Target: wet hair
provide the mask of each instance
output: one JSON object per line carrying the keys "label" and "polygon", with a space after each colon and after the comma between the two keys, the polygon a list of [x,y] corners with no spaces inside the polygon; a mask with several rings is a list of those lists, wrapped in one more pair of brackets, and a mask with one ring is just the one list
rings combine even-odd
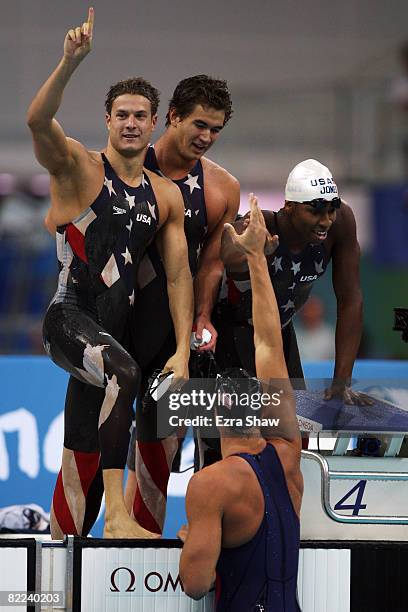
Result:
{"label": "wet hair", "polygon": [[251,402],[242,404],[238,399],[246,396],[248,400],[255,395],[259,395],[262,391],[260,382],[256,377],[252,377],[245,369],[235,367],[227,369],[217,376],[215,387],[218,396],[216,411],[223,419],[232,418],[232,424],[227,427],[230,434],[238,436],[244,436],[253,433],[254,429],[253,425],[248,425],[246,421],[247,416],[255,414],[251,409]]}
{"label": "wet hair", "polygon": [[225,112],[224,126],[233,114],[231,96],[226,81],[212,78],[206,75],[196,75],[182,80],[177,85],[172,97],[169,102],[169,106],[166,118],[166,128],[170,123],[170,112],[173,108],[179,117],[183,119],[192,113],[196,105],[201,105],[204,107],[209,107]]}
{"label": "wet hair", "polygon": [[152,116],[156,114],[158,109],[160,98],[159,91],[151,85],[152,84],[142,77],[134,77],[120,81],[110,87],[107,93],[105,101],[105,107],[106,111],[110,116],[113,103],[116,98],[124,94],[139,95],[144,97],[150,101],[151,107],[151,112]]}

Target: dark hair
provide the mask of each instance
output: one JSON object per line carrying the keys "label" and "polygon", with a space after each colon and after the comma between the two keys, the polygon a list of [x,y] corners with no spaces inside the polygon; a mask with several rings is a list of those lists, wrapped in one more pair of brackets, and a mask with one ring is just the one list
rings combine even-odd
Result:
{"label": "dark hair", "polygon": [[168,112],[166,116],[166,126],[170,125],[169,116],[170,110],[174,108],[178,116],[182,119],[191,114],[196,105],[200,104],[204,107],[209,107],[225,112],[224,126],[233,114],[231,96],[225,80],[218,80],[206,75],[196,75],[182,80],[177,85],[172,97],[169,102]]}
{"label": "dark hair", "polygon": [[107,114],[111,114],[112,106],[115,99],[120,96],[125,94],[140,95],[149,100],[151,105],[151,112],[152,116],[156,114],[158,109],[160,97],[159,91],[151,85],[152,84],[142,77],[134,77],[120,81],[110,87],[107,93],[105,101],[105,106]]}
{"label": "dark hair", "polygon": [[215,387],[217,394],[217,402],[216,411],[223,419],[232,417],[232,424],[228,428],[230,434],[240,436],[249,434],[254,431],[254,426],[246,423],[246,417],[252,413],[250,404],[242,404],[238,399],[244,395],[249,399],[255,394],[260,394],[262,390],[260,382],[256,377],[252,377],[247,371],[241,368],[234,367],[226,370],[217,376]]}

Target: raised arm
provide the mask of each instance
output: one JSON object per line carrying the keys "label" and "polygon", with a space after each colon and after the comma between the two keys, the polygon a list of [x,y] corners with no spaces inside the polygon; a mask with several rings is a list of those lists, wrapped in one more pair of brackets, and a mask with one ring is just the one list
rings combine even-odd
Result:
{"label": "raised arm", "polygon": [[55,116],[60,106],[64,89],[74,71],[90,50],[93,36],[94,10],[90,7],[87,21],[74,29],[69,30],[64,40],[64,55],[57,67],[37,93],[28,110],[27,117],[27,123],[32,133],[35,153],[38,160],[52,175],[67,171],[74,160],[76,153],[83,147],[79,143],[67,138],[60,124],[56,121]]}
{"label": "raised arm", "polygon": [[233,222],[239,209],[240,187],[238,181],[229,174],[224,179],[225,186],[223,190],[226,196],[225,210],[223,216],[207,238],[200,256],[199,269],[194,282],[195,295],[196,329],[196,335],[200,339],[204,328],[208,329],[212,335],[212,341],[202,346],[200,350],[215,350],[217,333],[211,322],[211,313],[216,299],[224,268],[220,255],[221,236],[224,230],[224,224]]}
{"label": "raised arm", "polygon": [[167,278],[167,287],[170,310],[176,335],[177,347],[176,354],[170,358],[163,371],[173,370],[176,378],[188,378],[188,362],[190,351],[190,340],[193,318],[193,285],[188,260],[187,244],[184,229],[184,207],[181,193],[177,186],[170,182],[165,188],[165,195],[169,203],[169,217],[159,232],[157,243],[162,259]]}
{"label": "raised arm", "polygon": [[[252,292],[252,318],[253,318],[257,376],[262,379],[279,378],[287,378],[288,374],[284,357],[279,312],[267,265],[264,249],[268,234],[263,215],[258,206],[256,197],[250,193],[250,203],[251,207],[249,221],[242,234],[237,234],[234,228],[230,225],[226,226],[233,248],[238,252],[242,253],[246,260],[250,275]],[[276,235],[273,239],[275,249],[279,241]]]}
{"label": "raised arm", "polygon": [[[289,378],[284,355],[279,312],[274,291],[272,285],[264,252],[266,241],[270,250],[278,245],[278,236],[270,237],[267,231],[263,214],[259,208],[255,197],[250,193],[250,221],[242,234],[238,235],[230,225],[226,227],[236,248],[241,250],[247,258],[251,283],[252,295],[252,314],[254,333],[256,372],[257,376],[262,382],[264,391],[272,395],[278,388],[282,393],[279,407],[271,406],[274,416],[281,417],[281,426],[279,430],[279,436],[300,445],[299,430],[297,424],[293,392]],[[271,439],[275,438],[277,434],[276,429],[272,434]],[[264,437],[269,438],[267,432],[263,432]]]}

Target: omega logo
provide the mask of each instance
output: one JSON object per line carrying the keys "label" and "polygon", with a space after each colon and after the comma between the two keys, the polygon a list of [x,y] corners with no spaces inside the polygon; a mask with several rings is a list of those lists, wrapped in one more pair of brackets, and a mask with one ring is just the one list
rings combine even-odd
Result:
{"label": "omega logo", "polygon": [[[159,591],[167,592],[170,586],[175,593],[178,586],[184,593],[184,589],[179,574],[175,580],[169,571],[166,576],[156,571],[151,571],[144,576],[143,582],[145,589],[152,593],[156,593]],[[111,574],[110,579],[111,584],[110,591],[113,592],[133,592],[137,589],[134,585],[136,580],[136,576],[132,569],[125,566],[116,568]],[[120,589],[116,583],[116,577],[118,572],[124,570],[129,574],[129,583],[126,589]]]}
{"label": "omega logo", "polygon": [[119,567],[114,570],[111,575],[111,581],[112,587],[109,589],[113,592],[120,592],[120,590],[117,586],[115,580],[116,574],[121,570],[126,570],[129,574],[130,581],[128,586],[126,590],[126,592],[131,592],[135,590],[133,587],[136,578],[134,573],[130,568],[124,567]]}

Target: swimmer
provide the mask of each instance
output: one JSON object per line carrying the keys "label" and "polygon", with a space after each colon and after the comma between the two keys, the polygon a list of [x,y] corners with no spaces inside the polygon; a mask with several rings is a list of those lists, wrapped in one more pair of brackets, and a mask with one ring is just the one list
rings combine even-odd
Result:
{"label": "swimmer", "polygon": [[142,168],[146,150],[157,121],[158,91],[142,77],[120,82],[110,88],[106,100],[107,147],[103,152],[89,151],[79,142],[67,136],[55,118],[66,86],[75,71],[91,50],[94,24],[94,10],[90,7],[87,22],[68,31],[64,41],[63,59],[35,96],[28,111],[27,122],[32,133],[36,158],[50,172],[51,208],[47,218],[48,227],[56,227],[57,251],[60,267],[58,288],[44,320],[44,340],[46,351],[55,362],[88,388],[97,388],[103,398],[95,412],[90,404],[80,415],[69,389],[67,395],[63,460],[54,495],[51,517],[52,537],[60,539],[64,534],[84,535],[97,516],[97,502],[87,507],[86,499],[104,488],[106,494],[105,537],[157,537],[130,519],[125,507],[122,486],[132,418],[132,406],[140,385],[140,367],[123,346],[127,322],[137,299],[134,284],[139,264],[148,245],[156,235],[168,281],[170,309],[174,324],[177,346],[165,365],[178,378],[188,378],[189,345],[193,312],[192,284],[184,228],[184,207],[179,189],[168,180]]}
{"label": "swimmer", "polygon": [[[178,186],[183,196],[185,208],[185,232],[188,246],[190,267],[195,287],[195,335],[198,340],[206,339],[198,351],[214,351],[218,332],[212,324],[211,315],[223,273],[223,264],[220,258],[220,247],[224,224],[234,220],[238,211],[240,190],[238,181],[226,170],[208,158],[206,154],[219,138],[232,113],[231,97],[226,82],[206,75],[196,75],[184,79],[177,85],[170,101],[166,118],[166,129],[155,144],[149,147],[144,165],[159,175],[168,177]],[[136,425],[129,450],[128,463],[128,476],[125,495],[127,506],[139,522],[149,530],[162,532],[165,517],[167,485],[174,457],[179,447],[177,436],[157,440],[156,407],[148,411],[136,411]],[[131,320],[130,333],[135,339],[144,338],[142,342],[134,341],[131,351],[142,369],[142,392],[146,390],[149,379],[154,371],[163,367],[168,355],[173,350],[174,338],[165,288],[165,275],[154,242],[149,248],[140,268],[139,280],[140,294]]]}
{"label": "swimmer", "polygon": [[[252,317],[255,335],[256,374],[266,392],[269,381],[279,379],[279,386],[284,391],[279,411],[285,422],[279,432],[244,430],[239,433],[234,425],[220,428],[222,460],[202,469],[191,478],[186,495],[186,509],[188,524],[180,529],[178,535],[184,541],[179,570],[185,592],[194,599],[202,598],[210,589],[215,579],[215,611],[220,612],[247,612],[251,610],[264,610],[268,612],[282,607],[284,599],[286,612],[300,612],[296,595],[300,532],[299,519],[303,487],[303,478],[300,470],[301,440],[295,414],[295,403],[283,351],[279,310],[275,297],[264,252],[267,236],[265,223],[255,197],[251,195],[250,221],[243,233],[238,236],[232,226],[226,226],[232,242],[247,259],[252,287]],[[232,381],[224,373],[219,380],[223,389],[230,390]],[[229,410],[231,417],[242,416],[242,411],[238,405]],[[272,406],[266,406],[263,416],[275,411]],[[229,412],[219,405],[218,413]],[[265,311],[265,299],[270,307]]]}
{"label": "swimmer", "polygon": [[[306,301],[314,284],[325,272],[331,260],[333,286],[337,302],[337,320],[335,340],[336,352],[333,382],[325,394],[325,399],[340,398],[347,404],[370,405],[370,400],[365,395],[351,390],[351,375],[362,335],[362,313],[363,303],[359,277],[360,250],[356,235],[356,225],[353,211],[340,197],[337,186],[330,170],[318,161],[309,159],[296,165],[289,174],[285,190],[285,205],[277,212],[263,210],[266,226],[271,235],[279,235],[279,246],[275,253],[267,258],[269,272],[274,288],[279,309],[286,362],[290,378],[303,380],[303,374],[292,319]],[[251,322],[251,285],[245,258],[233,244],[227,231],[223,236],[222,256],[227,272],[228,280],[222,288],[218,310],[219,339],[217,345],[217,360],[221,366],[238,365],[253,373],[255,365],[254,360],[253,329]],[[244,218],[234,224],[237,231],[242,231],[247,222]]]}

